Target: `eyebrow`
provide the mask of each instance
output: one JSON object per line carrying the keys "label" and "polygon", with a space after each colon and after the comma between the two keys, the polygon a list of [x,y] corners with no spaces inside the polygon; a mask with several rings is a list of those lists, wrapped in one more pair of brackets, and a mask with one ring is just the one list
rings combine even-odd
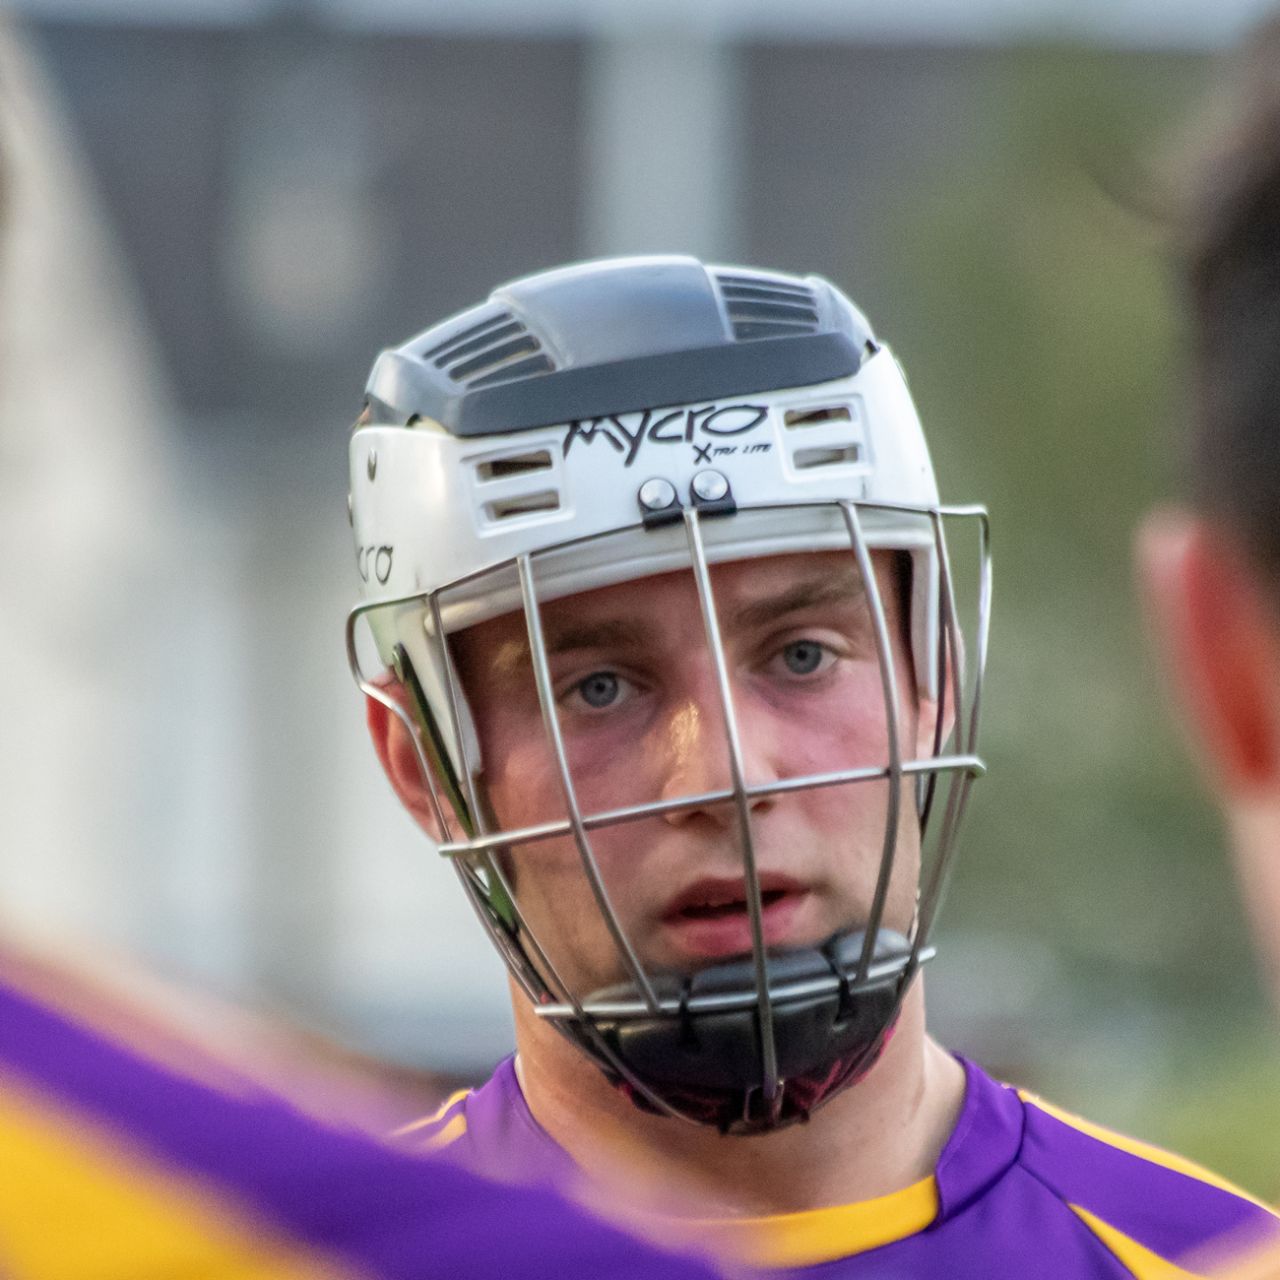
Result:
{"label": "eyebrow", "polygon": [[850,576],[841,575],[834,578],[829,573],[792,584],[779,593],[744,603],[730,610],[727,617],[729,629],[753,630],[766,626],[780,618],[811,609],[843,604],[857,606],[865,599],[866,593],[860,575],[856,573]]}
{"label": "eyebrow", "polygon": [[546,627],[546,648],[548,653],[555,654],[585,649],[604,648],[642,647],[656,638],[655,629],[644,621],[603,620],[597,623],[571,624],[564,628]]}
{"label": "eyebrow", "polygon": [[[857,607],[866,595],[860,575],[856,573],[846,575],[823,574],[789,584],[781,591],[731,607],[721,618],[722,629],[730,631],[760,629],[796,612],[843,604]],[[546,627],[546,648],[549,655],[598,648],[614,649],[643,648],[658,640],[657,630],[647,620],[636,618],[632,620],[606,619],[594,623],[570,624],[562,628]]]}

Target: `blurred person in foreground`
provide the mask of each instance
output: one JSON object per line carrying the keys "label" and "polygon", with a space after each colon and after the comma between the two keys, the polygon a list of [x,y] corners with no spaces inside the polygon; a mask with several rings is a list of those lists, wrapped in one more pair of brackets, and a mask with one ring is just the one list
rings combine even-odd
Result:
{"label": "blurred person in foreground", "polygon": [[[517,1050],[482,1087],[456,1097],[405,1139],[476,1170],[558,1187],[581,1181],[748,1266],[820,1277],[1152,1277],[1227,1230],[1276,1238],[1276,1219],[1264,1208],[1188,1162],[1063,1114],[950,1054],[928,1035],[920,976],[970,781],[982,771],[975,733],[990,595],[985,511],[941,506],[922,429],[897,361],[849,299],[824,279],[661,256],[580,263],[517,280],[379,357],[350,446],[352,519],[363,601],[351,616],[347,638],[376,750],[399,798],[459,871],[464,890],[510,969]],[[960,563],[973,570],[977,608],[962,605]]]}
{"label": "blurred person in foreground", "polygon": [[[1208,145],[1200,153],[1183,213],[1180,271],[1191,338],[1191,496],[1188,505],[1157,510],[1148,517],[1137,538],[1137,560],[1153,629],[1162,648],[1194,750],[1223,814],[1242,895],[1270,990],[1280,1010],[1280,16],[1275,16],[1241,50],[1220,90],[1220,117],[1212,119]],[[1270,1253],[1232,1274],[1280,1277],[1280,1253]]]}
{"label": "blurred person in foreground", "polygon": [[712,1280],[701,1266],[651,1249],[547,1193],[493,1185],[455,1168],[397,1153],[355,1131],[323,1125],[237,1067],[232,1059],[202,1047],[120,995],[109,985],[0,942],[0,1276],[10,1280],[418,1280],[431,1277],[620,1277]]}

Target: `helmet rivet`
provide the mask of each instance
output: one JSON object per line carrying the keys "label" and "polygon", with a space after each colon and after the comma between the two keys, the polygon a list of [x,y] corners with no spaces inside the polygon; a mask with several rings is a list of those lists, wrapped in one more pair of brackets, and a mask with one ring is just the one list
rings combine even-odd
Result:
{"label": "helmet rivet", "polygon": [[377,455],[376,450],[370,450],[367,459],[367,473],[368,477],[371,482],[375,480],[377,471]]}
{"label": "helmet rivet", "polygon": [[653,478],[643,483],[638,492],[638,499],[642,508],[647,511],[657,511],[666,509],[676,502],[676,490],[669,480],[661,478]]}
{"label": "helmet rivet", "polygon": [[691,483],[691,489],[695,499],[704,502],[715,502],[725,497],[729,489],[728,479],[721,473],[714,470],[704,470],[695,475]]}

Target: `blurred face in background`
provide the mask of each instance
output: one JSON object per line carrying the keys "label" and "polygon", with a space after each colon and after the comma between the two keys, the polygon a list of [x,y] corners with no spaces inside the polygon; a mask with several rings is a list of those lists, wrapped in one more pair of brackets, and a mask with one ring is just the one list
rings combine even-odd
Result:
{"label": "blurred face in background", "polygon": [[1190,311],[1193,429],[1190,461],[1193,505],[1150,516],[1138,540],[1139,565],[1156,634],[1166,657],[1196,754],[1225,817],[1242,892],[1273,992],[1280,1008],[1280,17],[1275,17],[1244,47],[1223,87],[1225,118],[1197,167],[1186,210],[1181,281]]}

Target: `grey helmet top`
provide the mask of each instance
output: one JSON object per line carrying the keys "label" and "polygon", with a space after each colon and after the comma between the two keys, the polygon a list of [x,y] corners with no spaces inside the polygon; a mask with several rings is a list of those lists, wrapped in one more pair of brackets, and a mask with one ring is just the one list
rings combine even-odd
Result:
{"label": "grey helmet top", "polygon": [[855,374],[875,342],[864,316],[837,290],[822,278],[706,265],[691,257],[618,258],[574,265],[517,280],[494,290],[487,302],[454,315],[379,357],[368,382],[367,399],[371,423],[402,426],[417,417],[433,420],[458,437],[486,436],[617,413],[819,383]]}

